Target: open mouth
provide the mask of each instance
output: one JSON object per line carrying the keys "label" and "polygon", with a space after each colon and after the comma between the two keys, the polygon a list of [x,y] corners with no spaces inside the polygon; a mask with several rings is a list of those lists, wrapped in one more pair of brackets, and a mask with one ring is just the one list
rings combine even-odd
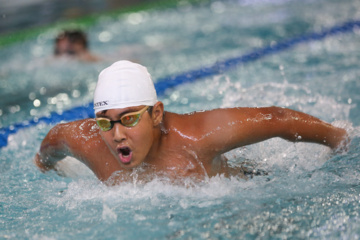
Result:
{"label": "open mouth", "polygon": [[132,152],[130,148],[128,147],[122,147],[117,149],[118,155],[120,159],[121,162],[124,163],[129,163],[131,160],[132,156]]}

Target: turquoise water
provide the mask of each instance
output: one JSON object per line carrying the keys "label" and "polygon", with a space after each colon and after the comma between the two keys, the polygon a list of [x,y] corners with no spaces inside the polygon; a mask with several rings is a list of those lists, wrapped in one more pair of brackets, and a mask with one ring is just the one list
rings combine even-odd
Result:
{"label": "turquoise water", "polygon": [[[307,42],[204,79],[169,89],[160,97],[167,110],[180,113],[217,107],[278,105],[306,112],[348,130],[352,139],[348,152],[335,156],[326,147],[305,143],[293,144],[280,139],[274,139],[235,150],[227,154],[232,164],[237,165],[246,159],[254,169],[267,171],[269,175],[259,176],[246,180],[219,176],[197,184],[186,180],[185,185],[174,185],[159,177],[147,183],[136,180],[113,187],[105,187],[82,165],[70,158],[58,165],[69,177],[60,177],[53,172],[41,174],[32,163],[32,159],[51,125],[42,124],[22,130],[10,136],[8,145],[1,149],[0,160],[0,238],[5,239],[296,239],[359,239],[360,229],[360,189],[359,182],[360,174],[359,139],[360,105],[359,90],[360,29],[315,41]],[[182,2],[177,9],[147,11],[120,16],[115,19],[103,17],[89,31],[92,51],[105,59],[102,63],[90,64],[70,62],[65,59],[55,60],[50,57],[55,29],[45,32],[37,37],[1,50],[0,71],[0,126],[6,127],[15,123],[47,115],[54,111],[60,112],[90,102],[98,72],[115,60],[129,58],[148,66],[154,80],[210,65],[222,60],[243,55],[255,49],[274,44],[279,41],[353,20],[359,19],[360,4],[356,0],[338,1],[240,1],[215,2],[191,6]]]}

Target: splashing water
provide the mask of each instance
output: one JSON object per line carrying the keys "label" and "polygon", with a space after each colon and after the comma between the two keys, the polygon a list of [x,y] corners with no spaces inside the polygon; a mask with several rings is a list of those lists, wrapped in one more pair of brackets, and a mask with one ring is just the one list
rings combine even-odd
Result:
{"label": "splashing water", "polygon": [[[359,32],[350,33],[303,44],[191,84],[184,84],[168,91],[161,97],[167,110],[181,113],[220,107],[256,107],[274,105],[300,110],[347,129],[351,136],[352,141],[347,152],[335,156],[327,147],[305,143],[290,143],[280,139],[273,139],[234,150],[226,154],[232,166],[244,165],[261,174],[245,180],[240,178],[217,176],[200,183],[187,179],[179,185],[159,176],[146,183],[138,181],[135,174],[133,181],[110,187],[100,183],[86,167],[74,159],[68,158],[56,166],[68,177],[61,177],[52,172],[43,175],[33,164],[32,160],[42,140],[52,126],[43,124],[23,130],[9,136],[9,145],[0,150],[0,180],[0,238],[59,239],[85,238],[154,239],[247,239],[288,238],[359,239],[359,202],[360,190],[358,182],[360,170],[359,157],[359,75]],[[184,4],[175,9],[152,10],[124,15],[115,18],[103,17],[89,31],[93,52],[106,57],[104,62],[87,65],[82,63],[48,59],[55,30],[50,30],[33,39],[0,50],[4,60],[0,64],[1,126],[5,126],[90,102],[98,72],[115,59],[131,56],[148,67],[154,79],[208,65],[222,59],[240,55],[254,48],[259,48],[280,40],[356,18],[360,3],[353,0],[341,1],[306,1],[305,5],[292,1],[217,1],[195,6]]]}

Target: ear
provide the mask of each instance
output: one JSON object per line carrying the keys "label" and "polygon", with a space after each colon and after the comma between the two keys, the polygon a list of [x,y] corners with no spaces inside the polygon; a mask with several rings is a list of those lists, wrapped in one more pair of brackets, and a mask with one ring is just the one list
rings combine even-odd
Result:
{"label": "ear", "polygon": [[162,122],[163,118],[164,110],[164,106],[162,102],[158,101],[153,107],[152,111],[152,115],[153,125],[156,126],[157,126]]}

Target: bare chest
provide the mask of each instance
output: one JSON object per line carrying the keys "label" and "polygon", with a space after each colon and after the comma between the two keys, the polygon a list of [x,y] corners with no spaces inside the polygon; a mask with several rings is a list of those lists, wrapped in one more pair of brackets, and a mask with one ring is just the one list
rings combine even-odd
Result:
{"label": "bare chest", "polygon": [[208,177],[214,176],[217,174],[225,173],[227,165],[226,160],[220,157],[214,158],[205,154],[200,154],[190,148],[184,147],[175,151],[169,151],[158,159],[158,163],[156,168],[160,171],[168,174],[177,178],[180,177],[193,177],[202,179]]}

